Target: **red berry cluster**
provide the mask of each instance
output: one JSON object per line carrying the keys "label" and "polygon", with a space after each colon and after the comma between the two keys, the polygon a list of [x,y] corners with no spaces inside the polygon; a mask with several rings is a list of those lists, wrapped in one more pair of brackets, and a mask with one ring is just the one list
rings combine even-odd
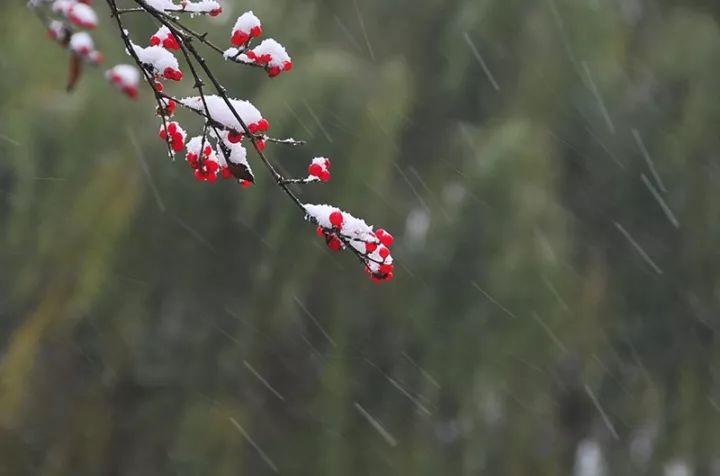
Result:
{"label": "red berry cluster", "polygon": [[93,29],[97,26],[97,17],[93,9],[87,4],[91,3],[89,1],[85,2],[77,2],[69,6],[69,7],[66,11],[67,18],[74,24],[82,28]]}
{"label": "red berry cluster", "polygon": [[273,66],[269,65],[273,59],[271,54],[267,53],[259,55],[252,50],[248,50],[245,54],[250,61],[258,65],[265,67],[269,77],[273,77],[277,76],[283,71],[287,72],[292,70],[292,61],[287,61],[283,62],[282,66]]}
{"label": "red berry cluster", "polygon": [[[268,120],[263,118],[254,123],[247,124],[248,130],[253,135],[269,131],[270,125]],[[241,142],[244,138],[244,134],[233,129],[229,129],[227,139],[229,143],[236,144]],[[259,138],[255,142],[259,150],[264,150],[266,146],[265,139]]]}
{"label": "red berry cluster", "polygon": [[138,94],[138,88],[139,74],[136,69],[128,65],[117,65],[108,71],[106,75],[110,82],[117,86],[122,92],[131,98],[135,99]]}
{"label": "red berry cluster", "polygon": [[186,132],[181,128],[177,122],[171,122],[160,128],[159,137],[163,140],[168,142],[174,152],[179,152],[183,150],[185,146]]}
{"label": "red berry cluster", "polygon": [[314,177],[323,182],[328,182],[331,178],[331,174],[329,170],[331,165],[330,159],[325,158],[315,158],[308,167],[308,173],[310,177]]}
{"label": "red berry cluster", "polygon": [[[111,0],[110,5],[129,54],[140,68],[145,70],[146,79],[154,89],[158,108],[157,112],[163,122],[159,132],[160,138],[168,144],[171,156],[186,149],[185,157],[197,181],[215,183],[219,179],[236,179],[244,187],[250,186],[255,180],[242,141],[247,137],[258,151],[264,151],[270,124],[250,102],[229,98],[195,50],[190,48],[191,55],[186,56],[196,81],[200,83],[201,79],[193,68],[193,62],[199,63],[216,86],[219,95],[204,94],[200,86],[200,96],[178,99],[164,93],[163,80],[183,80],[178,59],[172,51],[181,49],[194,38],[205,43],[203,36],[184,26],[174,17],[149,38],[149,46],[143,48],[133,43],[124,27],[115,2]],[[303,203],[287,185],[316,181],[327,182],[331,179],[331,161],[323,157],[314,158],[308,166],[308,177],[296,179],[286,178],[279,174],[260,152],[280,187],[306,211],[306,219],[318,225],[316,230],[331,251],[350,250],[362,261],[373,282],[393,280],[394,266],[390,249],[395,239],[384,229],[375,230],[364,221],[329,205]],[[85,32],[75,32],[75,26],[94,28],[97,24],[97,17],[89,4],[91,0],[31,0],[30,7],[37,8],[50,5],[54,16],[38,15],[53,20],[48,26],[48,36],[73,52],[71,70],[78,71],[81,59],[96,63],[102,62],[102,55],[94,49],[92,38]],[[233,47],[222,52],[224,57],[238,63],[250,63],[262,67],[271,78],[292,69],[293,63],[285,48],[272,38],[265,39],[250,50],[251,41],[262,36],[263,30],[259,19],[251,12],[246,12],[238,18],[230,37]],[[155,9],[167,14],[178,12],[216,16],[223,12],[216,0],[186,0],[153,2],[138,2],[139,10],[155,16]],[[106,72],[107,79],[131,98],[137,97],[140,74],[133,66],[120,64]],[[171,120],[179,103],[184,108],[202,116],[206,122],[202,135],[190,139],[179,123]],[[296,145],[301,142],[289,139],[281,142]]]}
{"label": "red berry cluster", "polygon": [[[160,102],[165,106],[159,112],[159,114],[169,117],[173,116],[175,111],[177,107],[177,103],[172,99],[164,99]],[[155,85],[161,87],[157,90],[162,92],[162,86],[160,82]]]}
{"label": "red berry cluster", "polygon": [[372,261],[366,266],[366,270],[370,275],[372,280],[376,282],[387,281],[391,281],[394,277],[394,267],[391,256],[390,249],[394,242],[394,236],[382,228],[375,230],[375,236],[379,242],[379,244],[375,242],[365,242],[366,254]]}
{"label": "red berry cluster", "polygon": [[151,36],[149,42],[151,46],[161,46],[169,50],[180,50],[180,45],[177,39],[174,34],[170,32],[168,28],[163,26],[155,34]]}
{"label": "red berry cluster", "polygon": [[173,67],[167,67],[163,72],[163,78],[171,80],[178,81],[182,80],[183,76],[183,74],[180,70],[172,68]]}
{"label": "red berry cluster", "polygon": [[231,38],[231,43],[235,46],[240,46],[244,45],[248,42],[253,38],[256,38],[262,35],[262,28],[259,24],[251,28],[249,32],[245,32],[238,29],[233,31]]}
{"label": "red berry cluster", "polygon": [[[211,145],[207,144],[203,147],[202,157],[198,157],[198,155],[189,151],[186,156],[186,159],[191,167],[195,172],[195,176],[198,181],[216,182],[217,178],[217,174],[220,166],[216,159],[214,151]],[[223,177],[228,178],[232,176],[226,166],[223,170]]]}
{"label": "red berry cluster", "polygon": [[[316,231],[317,235],[324,238],[329,249],[333,251],[339,251],[350,245],[362,258],[366,265],[366,270],[374,282],[391,281],[394,277],[394,267],[390,249],[394,242],[394,238],[391,233],[381,228],[368,233],[360,239],[351,230],[347,230],[346,219],[342,211],[336,210],[330,213],[328,217],[330,227],[318,225]],[[358,220],[350,216],[349,221]]]}

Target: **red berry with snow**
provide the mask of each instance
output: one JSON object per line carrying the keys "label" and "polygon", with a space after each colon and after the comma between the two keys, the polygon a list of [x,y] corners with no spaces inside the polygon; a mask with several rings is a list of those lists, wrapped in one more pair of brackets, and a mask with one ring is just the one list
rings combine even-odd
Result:
{"label": "red berry with snow", "polygon": [[339,211],[333,211],[329,216],[329,220],[333,227],[339,229],[342,227],[344,219],[342,213]]}
{"label": "red berry with snow", "polygon": [[391,264],[382,264],[381,266],[380,264],[379,270],[381,273],[386,274],[392,273],[394,270],[394,266]]}
{"label": "red berry with snow", "polygon": [[172,50],[176,50],[180,49],[180,45],[176,38],[173,34],[171,34],[166,38],[164,39],[162,43],[165,48],[168,49]]}
{"label": "red berry with snow", "polygon": [[391,247],[394,242],[394,238],[390,233],[383,229],[378,229],[375,233],[380,242],[387,247]]}
{"label": "red berry with snow", "polygon": [[172,141],[171,147],[175,152],[179,152],[183,150],[184,148],[184,142],[182,136],[178,134],[173,136]]}
{"label": "red berry with snow", "polygon": [[319,178],[323,170],[321,166],[319,164],[311,163],[308,168],[308,171],[309,175],[314,176]]}
{"label": "red berry with snow", "polygon": [[243,134],[240,133],[233,130],[228,133],[228,134],[227,138],[230,143],[235,144],[241,142],[243,139]]}
{"label": "red berry with snow", "polygon": [[241,46],[245,44],[250,38],[247,34],[241,31],[234,31],[232,34],[231,39],[231,43],[235,46]]}
{"label": "red berry with snow", "polygon": [[175,81],[179,81],[183,78],[183,74],[182,72],[171,67],[167,67],[163,72],[163,76],[167,79],[173,80]]}

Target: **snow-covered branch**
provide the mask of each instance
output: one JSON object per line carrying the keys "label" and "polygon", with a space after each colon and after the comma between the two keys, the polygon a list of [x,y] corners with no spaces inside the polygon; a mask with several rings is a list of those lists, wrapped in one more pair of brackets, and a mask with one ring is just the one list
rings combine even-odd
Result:
{"label": "snow-covered branch", "polygon": [[[270,79],[292,70],[293,62],[285,47],[272,38],[258,40],[264,33],[260,19],[251,12],[240,14],[229,33],[227,49],[208,39],[208,33],[201,33],[187,25],[180,14],[217,16],[223,12],[220,4],[213,0],[133,0],[133,7],[119,8],[116,0],[105,0],[126,53],[135,65],[117,64],[106,72],[105,77],[130,99],[140,98],[139,84],[143,78],[153,95],[161,124],[159,136],[167,145],[168,154],[172,159],[181,152],[199,182],[216,182],[218,178],[235,180],[244,187],[252,185],[255,179],[246,148],[251,148],[277,185],[317,228],[317,233],[332,251],[348,250],[356,256],[374,281],[389,281],[393,278],[392,235],[383,229],[375,229],[364,221],[334,206],[304,204],[290,186],[326,182],[331,179],[329,158],[315,157],[308,165],[308,176],[297,178],[283,176],[267,155],[267,143],[299,147],[304,141],[274,138],[269,135],[270,123],[249,100],[232,98],[208,65],[197,46],[201,46],[230,62],[264,70]],[[99,26],[98,16],[88,0],[30,0],[28,5],[46,25],[50,37],[69,52],[71,61],[68,89],[72,89],[78,81],[84,63],[99,65],[105,58],[96,48],[89,31]],[[145,15],[157,23],[158,29],[145,43],[133,37],[125,22],[135,15]],[[189,133],[174,117],[177,107],[193,112],[200,120],[197,134]],[[172,83],[191,80],[197,95],[181,98],[169,93]]]}

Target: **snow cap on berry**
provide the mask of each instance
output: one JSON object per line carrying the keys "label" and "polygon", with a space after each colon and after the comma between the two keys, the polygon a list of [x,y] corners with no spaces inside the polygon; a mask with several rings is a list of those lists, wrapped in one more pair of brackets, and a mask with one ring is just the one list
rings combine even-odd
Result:
{"label": "snow cap on berry", "polygon": [[308,168],[308,172],[309,176],[321,181],[326,182],[330,180],[331,176],[329,169],[330,169],[330,160],[326,158],[322,157],[315,157],[312,161]]}
{"label": "snow cap on berry", "polygon": [[132,44],[133,48],[140,61],[147,70],[151,73],[159,76],[163,76],[167,79],[180,80],[182,76],[177,59],[170,51],[160,46],[150,46],[145,48]]}
{"label": "snow cap on berry", "polygon": [[138,87],[140,79],[140,72],[133,66],[124,64],[114,66],[105,73],[106,78],[126,94],[132,98],[136,98],[138,91]]}
{"label": "snow cap on berry", "polygon": [[[229,129],[239,132],[244,132],[243,127],[225,102],[224,99],[216,95],[206,95],[204,103],[200,96],[186,98],[179,100],[182,104],[189,108],[207,115],[215,121]],[[248,101],[236,99],[229,99],[230,103],[243,121],[247,125],[253,124],[259,122],[262,118],[260,111]]]}
{"label": "snow cap on berry", "polygon": [[92,7],[86,4],[78,2],[69,2],[69,4],[63,5],[61,12],[75,25],[83,28],[92,29],[97,26],[98,18]]}
{"label": "snow cap on berry", "polygon": [[249,11],[242,14],[237,20],[232,30],[231,37],[231,43],[236,46],[242,46],[251,38],[260,36],[262,33],[261,21],[256,17],[252,11]]}

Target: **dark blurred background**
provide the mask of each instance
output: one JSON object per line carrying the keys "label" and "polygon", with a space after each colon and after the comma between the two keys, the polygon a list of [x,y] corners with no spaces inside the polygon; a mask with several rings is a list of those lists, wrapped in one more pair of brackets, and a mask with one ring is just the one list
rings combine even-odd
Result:
{"label": "dark blurred background", "polygon": [[[397,272],[393,283],[373,285],[350,254],[332,254],[255,160],[258,183],[248,190],[231,183],[198,183],[184,160],[168,161],[148,91],[135,103],[123,97],[94,70],[88,70],[75,94],[64,94],[68,58],[20,1],[3,3],[0,30],[0,475],[576,475],[720,475],[720,392],[719,371],[720,231],[720,4],[713,0],[500,0],[348,1],[232,0],[219,20],[194,19],[195,26],[225,44],[236,15],[250,8],[263,20],[266,35],[280,39],[294,59],[294,71],[274,79],[207,55],[232,94],[252,100],[271,122],[273,134],[310,140],[302,150],[269,145],[269,157],[292,175],[301,175],[314,155],[333,158],[333,182],[301,189],[303,200],[337,205],[395,233]],[[95,38],[111,64],[127,62],[103,1],[95,2],[103,24]],[[155,27],[128,16],[137,43],[145,43]],[[180,114],[186,126],[198,132],[198,120]],[[189,80],[174,93],[191,94]]]}

